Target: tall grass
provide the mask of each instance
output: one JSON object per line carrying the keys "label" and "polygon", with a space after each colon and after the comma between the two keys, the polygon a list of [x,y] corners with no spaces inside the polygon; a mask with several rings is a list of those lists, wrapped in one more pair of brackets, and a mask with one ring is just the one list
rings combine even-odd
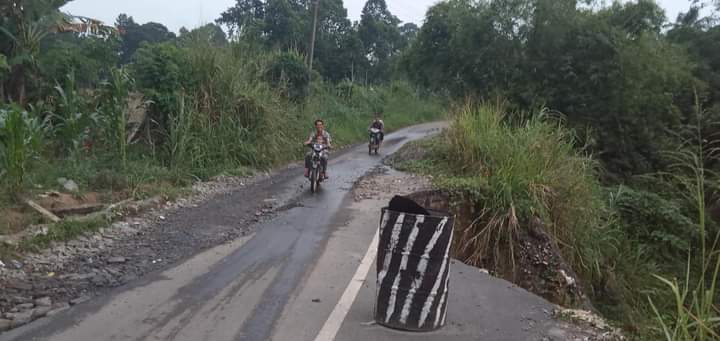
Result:
{"label": "tall grass", "polygon": [[444,180],[447,188],[472,189],[475,201],[480,204],[480,214],[474,223],[462,232],[462,252],[469,261],[480,265],[493,254],[501,254],[500,249],[512,251],[520,229],[528,224],[532,217],[540,218],[563,251],[567,260],[578,269],[583,269],[587,272],[599,272],[600,253],[597,249],[608,236],[603,237],[607,209],[597,178],[597,164],[591,158],[575,149],[575,139],[571,132],[563,126],[559,117],[546,111],[530,116],[519,124],[511,124],[504,102],[479,105],[467,105],[457,110],[452,124],[444,139],[447,168],[451,176]]}
{"label": "tall grass", "polygon": [[[709,236],[706,196],[708,192],[707,184],[717,179],[717,174],[705,168],[706,157],[713,158],[719,155],[720,149],[714,148],[706,151],[701,124],[696,125],[695,138],[684,145],[677,151],[669,154],[674,161],[669,173],[665,174],[676,187],[684,189],[682,193],[687,196],[687,201],[693,203],[699,235],[699,250],[690,250],[684,278],[680,280],[654,275],[658,280],[667,286],[673,299],[674,312],[668,314],[658,309],[654,301],[650,298],[650,303],[658,319],[662,334],[667,341],[693,341],[720,340],[720,293],[718,289],[720,270],[720,232],[715,236]],[[702,111],[698,102],[696,105],[697,122],[702,122]],[[699,258],[700,262],[693,262],[693,257]]]}
{"label": "tall grass", "polygon": [[125,68],[113,68],[110,71],[108,80],[102,83],[102,108],[107,122],[105,128],[109,135],[110,144],[115,151],[122,164],[123,170],[127,169],[128,149],[127,132],[128,114],[128,98],[133,85],[133,81]]}
{"label": "tall grass", "polygon": [[423,98],[406,83],[399,82],[374,88],[355,86],[351,94],[338,94],[336,86],[319,79],[312,80],[306,99],[298,100],[297,96],[285,96],[285,90],[275,88],[268,80],[268,72],[276,65],[272,62],[279,57],[292,57],[292,53],[265,53],[250,49],[239,43],[222,48],[209,46],[205,39],[190,42],[183,49],[188,58],[188,73],[192,79],[193,89],[187,89],[178,105],[178,110],[170,114],[169,144],[174,165],[178,163],[178,156],[185,158],[184,162],[195,175],[240,167],[252,167],[267,168],[300,158],[303,152],[298,142],[304,140],[313,127],[314,119],[324,119],[338,147],[364,139],[374,111],[382,108],[386,114],[386,125],[391,129],[437,118],[442,112],[440,102],[431,96]]}

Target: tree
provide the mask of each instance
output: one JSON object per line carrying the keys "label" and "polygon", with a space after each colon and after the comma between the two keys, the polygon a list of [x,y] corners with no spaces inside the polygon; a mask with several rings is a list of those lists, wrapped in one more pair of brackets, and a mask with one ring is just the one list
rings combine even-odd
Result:
{"label": "tree", "polygon": [[665,11],[653,0],[639,0],[636,2],[630,2],[623,4],[616,2],[609,8],[600,12],[602,16],[607,14],[609,23],[620,28],[635,38],[645,33],[661,34],[660,33],[666,20]]}
{"label": "tree", "polygon": [[215,21],[219,24],[224,25],[228,28],[230,36],[249,37],[258,38],[262,29],[266,6],[263,0],[236,0],[236,4],[221,14],[220,18]]}
{"label": "tree", "polygon": [[661,169],[663,163],[659,151],[666,150],[676,141],[667,132],[668,128],[678,132],[689,118],[688,107],[683,104],[693,83],[691,63],[681,49],[664,40],[661,31],[665,20],[663,11],[653,2],[644,0],[597,9],[581,7],[576,0],[500,0],[481,2],[469,0],[451,0],[435,5],[428,11],[424,25],[403,60],[403,66],[411,78],[424,85],[440,90],[446,90],[459,97],[472,96],[493,97],[498,95],[510,99],[520,110],[544,106],[565,113],[570,125],[582,131],[591,126],[598,137],[594,149],[612,172],[629,175]]}
{"label": "tree", "polygon": [[39,68],[43,77],[51,84],[58,82],[66,78],[68,74],[74,74],[79,87],[90,87],[97,86],[102,78],[107,75],[107,70],[116,66],[119,62],[120,40],[116,37],[104,38],[89,36],[82,36],[72,33],[63,33],[50,36],[43,41],[43,52],[39,58]]}
{"label": "tree", "polygon": [[116,20],[116,26],[121,33],[122,38],[121,55],[121,63],[126,64],[130,62],[133,55],[143,42],[154,43],[161,43],[175,38],[175,34],[171,32],[162,24],[151,22],[140,25],[135,22],[133,18],[121,13]]}
{"label": "tree", "polygon": [[300,2],[292,0],[268,0],[266,5],[264,22],[263,23],[263,33],[267,44],[272,48],[278,48],[282,50],[293,49],[298,49],[302,51],[306,51],[310,23],[309,10]]}
{"label": "tree", "polygon": [[352,78],[353,69],[364,65],[363,62],[364,56],[362,50],[362,44],[350,21],[347,17],[347,11],[341,0],[322,0],[319,12],[319,18],[315,57],[320,73],[325,77],[331,80],[336,81],[346,78]]}
{"label": "tree", "polygon": [[363,9],[360,24],[358,28],[360,38],[363,43],[366,55],[369,56],[369,60],[371,76],[374,81],[380,81],[387,80],[389,71],[390,62],[390,58],[398,52],[400,43],[400,32],[398,27],[400,20],[389,11],[385,0],[368,0]]}
{"label": "tree", "polygon": [[417,37],[419,31],[419,27],[413,23],[406,23],[399,27],[400,38],[400,42],[398,46],[398,50],[403,50],[408,47],[413,40]]}
{"label": "tree", "polygon": [[220,47],[224,46],[228,43],[227,36],[220,26],[211,23],[189,31],[183,27],[180,30],[179,42],[183,44],[187,44],[196,41],[200,41],[211,44],[211,46]]}
{"label": "tree", "polygon": [[66,4],[70,0],[11,0],[0,3],[0,13],[4,13],[0,18],[0,53],[9,56],[10,76],[4,88],[11,91],[10,98],[22,104],[26,103],[28,80],[37,73],[38,66],[37,61],[40,51],[40,43],[52,26],[57,23],[61,15],[59,8]]}

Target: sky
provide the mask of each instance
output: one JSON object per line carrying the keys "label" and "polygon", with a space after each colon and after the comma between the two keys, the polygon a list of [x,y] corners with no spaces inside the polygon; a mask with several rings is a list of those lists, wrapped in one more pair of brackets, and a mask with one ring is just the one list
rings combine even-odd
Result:
{"label": "sky", "polygon": [[[143,23],[150,21],[158,22],[165,25],[171,30],[176,32],[182,27],[192,28],[211,22],[218,18],[219,14],[234,4],[235,0],[89,0],[75,0],[63,7],[63,11],[76,15],[95,18],[111,25],[120,13],[125,13],[133,17],[136,22]],[[421,25],[427,9],[439,0],[386,0],[390,11],[404,22],[412,22]],[[689,7],[689,0],[657,0],[666,10],[668,18],[673,22],[679,12],[684,11]],[[351,20],[359,20],[362,9],[366,0],[343,0],[348,11]]]}

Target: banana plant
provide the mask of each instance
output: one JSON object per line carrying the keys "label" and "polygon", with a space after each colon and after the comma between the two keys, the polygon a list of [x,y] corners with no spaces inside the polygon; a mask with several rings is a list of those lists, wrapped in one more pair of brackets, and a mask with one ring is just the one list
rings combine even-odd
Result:
{"label": "banana plant", "polygon": [[47,34],[46,30],[42,29],[40,23],[23,23],[18,26],[18,32],[14,33],[4,27],[0,26],[0,33],[4,34],[10,39],[13,44],[13,51],[9,61],[9,65],[12,71],[12,81],[14,86],[17,90],[16,99],[21,104],[25,104],[27,73],[35,73],[38,69],[38,58],[40,51],[40,45],[42,41]]}

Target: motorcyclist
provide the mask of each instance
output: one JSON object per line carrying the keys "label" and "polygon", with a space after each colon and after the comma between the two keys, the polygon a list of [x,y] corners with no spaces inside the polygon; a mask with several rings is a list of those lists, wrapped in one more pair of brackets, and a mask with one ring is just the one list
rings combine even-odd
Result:
{"label": "motorcyclist", "polygon": [[[324,144],[327,148],[321,155],[321,165],[323,170],[321,175],[324,179],[328,179],[327,168],[328,153],[327,150],[331,148],[332,139],[330,134],[325,130],[324,121],[318,118],[315,122],[315,131],[311,133],[304,145],[309,145],[317,143]],[[309,172],[312,162],[312,151],[305,155],[305,177],[309,177]]]}
{"label": "motorcyclist", "polygon": [[373,128],[380,130],[380,143],[379,141],[380,145],[384,139],[384,123],[381,118],[381,112],[377,111],[379,112],[375,112],[373,121],[370,125],[368,129],[368,131]]}

